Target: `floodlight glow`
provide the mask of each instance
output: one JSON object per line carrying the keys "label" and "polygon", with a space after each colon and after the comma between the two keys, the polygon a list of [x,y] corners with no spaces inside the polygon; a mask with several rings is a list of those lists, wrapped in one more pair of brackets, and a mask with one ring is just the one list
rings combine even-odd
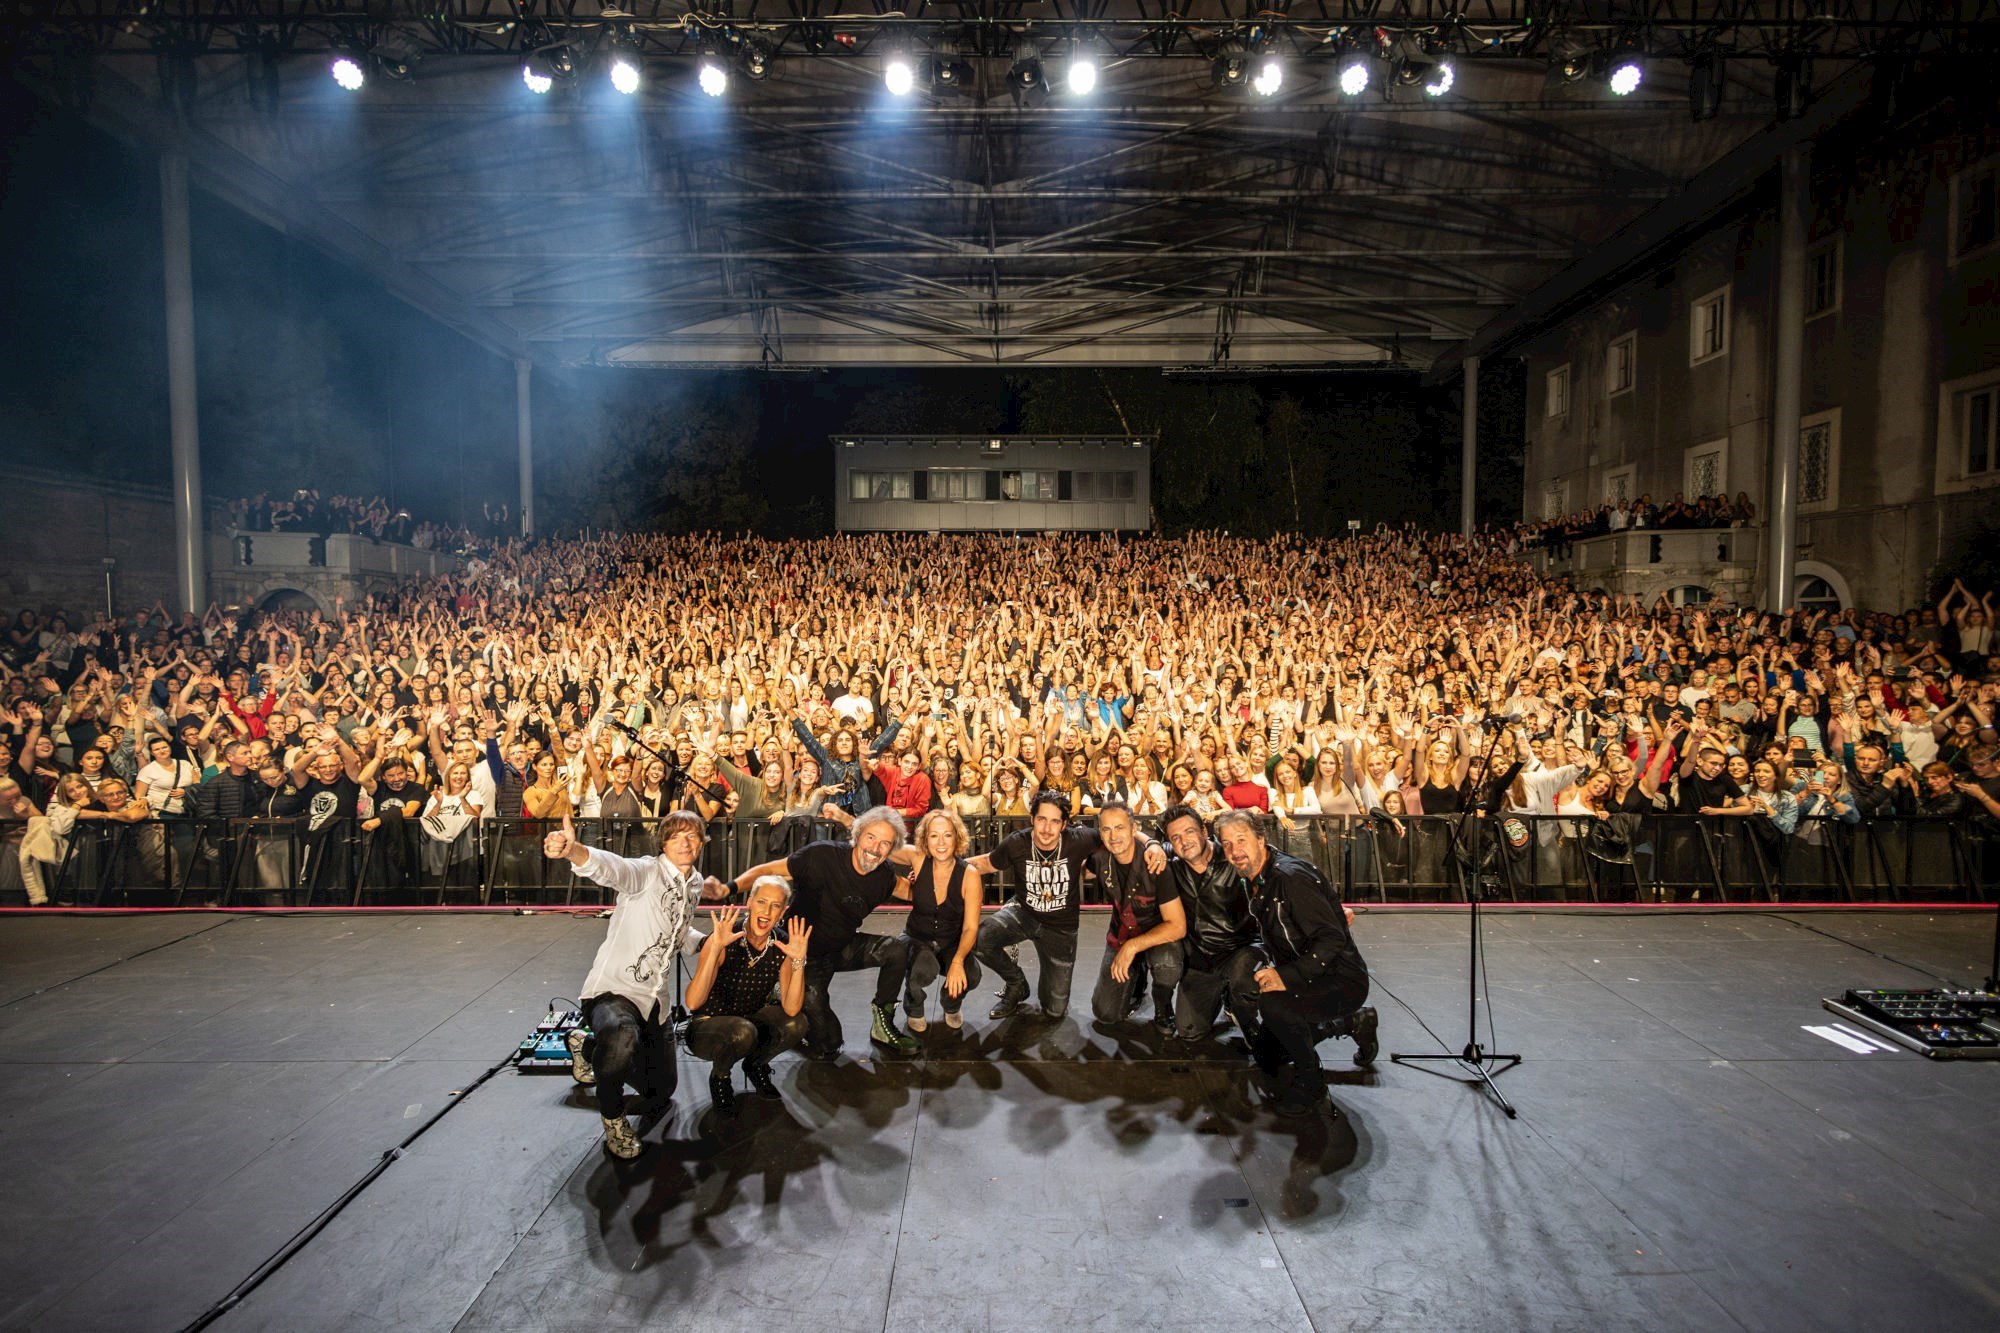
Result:
{"label": "floodlight glow", "polygon": [[1365,60],[1357,58],[1348,62],[1339,72],[1339,88],[1344,95],[1352,97],[1361,95],[1367,89],[1370,79],[1368,64]]}
{"label": "floodlight glow", "polygon": [[553,76],[538,72],[532,65],[523,65],[523,81],[528,90],[537,95],[546,95],[552,90],[554,83]]}
{"label": "floodlight glow", "polygon": [[1617,96],[1626,96],[1637,90],[1643,79],[1643,69],[1637,61],[1628,59],[1620,62],[1612,69],[1607,80],[1610,91]]}
{"label": "floodlight glow", "polygon": [[334,60],[330,68],[331,77],[342,89],[352,92],[361,90],[365,83],[365,73],[357,62],[345,57]]}
{"label": "floodlight glow", "polygon": [[1094,57],[1079,53],[1070,60],[1067,72],[1067,86],[1071,93],[1080,96],[1089,95],[1097,84],[1098,70]]}
{"label": "floodlight glow", "polygon": [[1282,63],[1275,59],[1266,59],[1261,65],[1252,82],[1253,91],[1262,96],[1268,97],[1276,94],[1282,85],[1283,79]]}
{"label": "floodlight glow", "polygon": [[718,63],[711,59],[704,59],[699,69],[698,80],[701,90],[710,97],[720,97],[726,91],[728,79],[726,70]]}
{"label": "floodlight glow", "polygon": [[637,66],[624,56],[620,56],[612,63],[609,74],[611,84],[618,93],[629,96],[637,93],[641,83],[641,77]]}
{"label": "floodlight glow", "polygon": [[913,90],[915,80],[913,65],[907,56],[895,55],[889,58],[884,68],[884,81],[887,91],[892,95],[900,97],[907,95]]}
{"label": "floodlight glow", "polygon": [[1429,97],[1439,97],[1450,91],[1455,81],[1455,72],[1452,62],[1445,60],[1438,63],[1432,71],[1430,79],[1422,85],[1422,91]]}

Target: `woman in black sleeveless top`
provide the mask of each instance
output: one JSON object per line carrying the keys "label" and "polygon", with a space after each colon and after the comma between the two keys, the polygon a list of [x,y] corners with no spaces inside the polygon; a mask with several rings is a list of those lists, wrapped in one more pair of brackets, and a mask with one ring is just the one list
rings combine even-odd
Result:
{"label": "woman in black sleeveless top", "polygon": [[966,994],[979,984],[981,972],[971,953],[978,934],[982,893],[979,873],[968,866],[969,835],[961,818],[950,809],[935,809],[919,820],[912,841],[922,859],[910,884],[911,909],[904,936],[910,960],[905,985],[905,1013],[909,1031],[920,1033],[927,1028],[925,991],[942,977],[942,1004],[946,1025],[955,1029],[961,1026],[961,1008]]}

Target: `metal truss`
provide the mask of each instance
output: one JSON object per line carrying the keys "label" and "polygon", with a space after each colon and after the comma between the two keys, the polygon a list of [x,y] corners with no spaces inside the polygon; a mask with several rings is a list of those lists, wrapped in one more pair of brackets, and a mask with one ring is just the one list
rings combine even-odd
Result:
{"label": "metal truss", "polygon": [[[375,0],[357,9],[320,0],[29,0],[0,14],[0,37],[22,78],[132,142],[187,155],[205,187],[372,274],[390,289],[499,352],[559,364],[1247,364],[1432,363],[1772,124],[1773,55],[1940,54],[1980,39],[1998,3],[1500,0],[1314,0],[1275,15],[1241,0],[1130,0],[954,3],[854,17],[818,0],[755,0],[700,14],[650,0]],[[1353,43],[1465,58],[1452,96],[1342,97],[1332,55]],[[969,65],[961,88],[885,109],[878,70],[890,45],[949,52]],[[1662,53],[1641,95],[1620,99],[1550,72],[1578,52],[1628,42]],[[1255,99],[1214,85],[1210,65],[1223,41],[1274,44],[1295,54],[1281,96]],[[1026,53],[1055,62],[1078,41],[1091,41],[1107,67],[1096,97],[1080,102],[1008,78]],[[768,76],[708,99],[673,58],[732,43],[737,60],[755,42]],[[1690,119],[1686,55],[1740,55],[1716,115]],[[652,58],[641,95],[619,98],[594,74],[613,47]],[[518,62],[560,48],[572,55],[570,78],[546,98],[524,92]],[[372,55],[383,74],[352,98],[326,79],[326,52]]]}

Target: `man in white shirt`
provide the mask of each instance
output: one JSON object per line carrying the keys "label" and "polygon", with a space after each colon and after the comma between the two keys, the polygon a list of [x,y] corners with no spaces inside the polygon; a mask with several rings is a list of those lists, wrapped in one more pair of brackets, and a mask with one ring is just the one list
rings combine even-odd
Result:
{"label": "man in white shirt", "polygon": [[678,1073],[667,1015],[675,1000],[673,969],[675,952],[695,953],[704,938],[691,925],[698,896],[726,897],[727,886],[695,869],[707,837],[703,821],[692,811],[673,811],[660,822],[658,833],[663,850],[661,855],[626,859],[578,843],[570,818],[544,840],[545,857],[569,861],[580,876],[613,889],[617,896],[606,934],[580,991],[580,1002],[591,1036],[573,1030],[569,1040],[573,1074],[579,1083],[595,1084],[607,1153],[624,1160],[638,1156],[641,1144],[624,1114],[626,1083],[662,1103],[673,1095]]}

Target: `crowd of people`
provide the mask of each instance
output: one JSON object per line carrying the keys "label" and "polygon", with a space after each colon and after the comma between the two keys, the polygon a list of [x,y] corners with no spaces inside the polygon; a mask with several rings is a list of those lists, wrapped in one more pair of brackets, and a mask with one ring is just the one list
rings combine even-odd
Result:
{"label": "crowd of people", "polygon": [[487,504],[482,511],[482,522],[474,526],[415,519],[407,509],[393,506],[386,498],[339,494],[323,497],[316,489],[300,488],[287,497],[273,498],[267,492],[229,502],[225,520],[235,532],[296,532],[325,537],[342,532],[376,541],[410,545],[422,549],[464,553],[483,550],[512,532],[510,507],[503,502]]}
{"label": "crowd of people", "polygon": [[1756,518],[1756,508],[1746,492],[1739,492],[1733,502],[1724,494],[1703,495],[1691,501],[1679,492],[1664,504],[1656,504],[1649,494],[1614,502],[1608,499],[1593,509],[1581,510],[1535,523],[1522,523],[1515,529],[1514,540],[1521,549],[1547,548],[1555,558],[1566,558],[1576,541],[1628,530],[1673,530],[1726,528],[1750,525]]}
{"label": "crowd of people", "polygon": [[[913,824],[931,810],[1026,820],[1036,792],[1062,792],[1079,818],[1117,801],[1148,822],[1179,802],[1207,819],[1236,808],[1262,813],[1278,846],[1304,854],[1314,816],[1437,817],[1479,802],[1494,777],[1507,811],[1587,821],[1663,811],[1748,822],[1771,847],[1889,814],[1948,816],[1989,832],[2000,809],[1994,726],[2000,674],[1991,595],[1954,586],[1935,607],[1840,613],[1653,605],[1542,581],[1499,540],[1385,530],[1341,540],[873,535],[806,541],[628,535],[497,544],[457,573],[314,613],[84,616],[22,610],[0,637],[0,818],[15,849],[0,870],[39,902],[77,824],[295,815],[313,832],[381,829],[396,874],[451,861],[479,820],[655,819],[675,809],[783,836],[787,829],[887,805]],[[1386,869],[1423,885],[1452,879],[1435,820],[1410,824],[1406,863]],[[164,879],[184,854],[171,830],[130,840],[145,872]],[[310,837],[302,859],[316,878],[331,861]]]}

